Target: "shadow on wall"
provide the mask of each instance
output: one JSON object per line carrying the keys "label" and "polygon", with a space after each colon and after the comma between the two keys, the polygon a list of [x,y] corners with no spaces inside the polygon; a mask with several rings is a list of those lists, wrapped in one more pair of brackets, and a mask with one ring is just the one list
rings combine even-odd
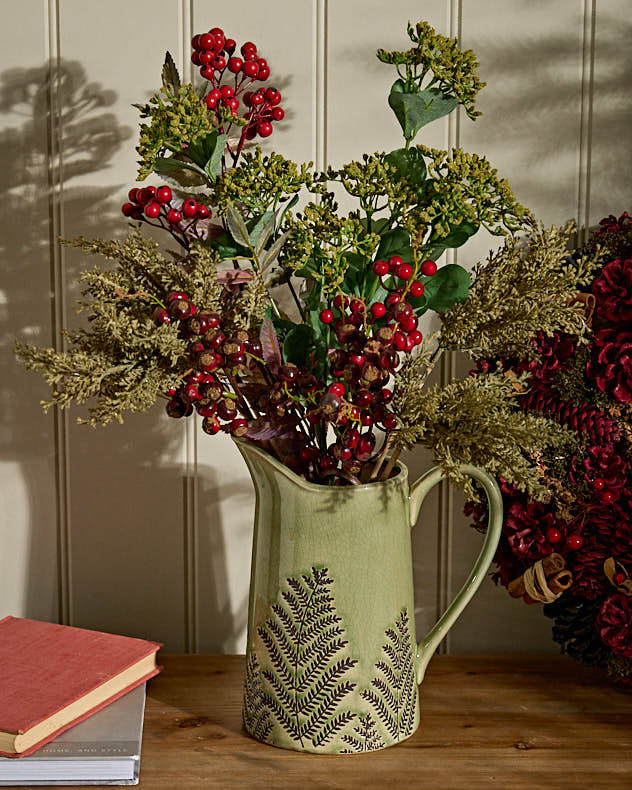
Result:
{"label": "shadow on wall", "polygon": [[[120,215],[119,186],[97,186],[109,180],[104,174],[123,143],[131,139],[131,129],[120,125],[116,113],[116,94],[88,80],[82,65],[64,60],[53,74],[48,66],[5,71],[0,77],[0,111],[7,120],[0,134],[0,173],[2,192],[0,299],[0,399],[4,411],[0,439],[3,470],[0,481],[6,493],[8,529],[21,537],[8,553],[0,553],[0,574],[6,574],[25,590],[9,603],[28,617],[57,618],[56,453],[53,418],[42,414],[39,402],[49,394],[41,378],[26,372],[12,355],[13,338],[47,346],[52,344],[51,320],[52,254],[56,247],[52,229],[52,192],[49,169],[51,128],[61,128],[63,162],[62,235],[109,238],[125,236],[126,226]],[[131,415],[126,424],[95,430],[73,424],[79,410],[71,410],[68,421],[73,624],[156,639],[172,650],[184,650],[185,595],[183,517],[187,484],[182,463],[183,425],[160,415],[158,409],[147,415]],[[224,549],[219,512],[213,512],[208,539],[212,544],[216,603],[205,601],[220,623],[220,643],[242,628],[245,612],[232,624],[221,592],[225,587]],[[72,312],[78,272],[103,261],[65,249],[63,260],[69,325],[79,322]],[[54,124],[49,111],[49,90],[59,86],[59,118]]]}
{"label": "shadow on wall", "polygon": [[[578,18],[569,14],[568,35],[529,35],[517,30],[511,39],[490,35],[465,42],[479,54],[481,76],[489,83],[480,94],[479,108],[485,113],[474,125],[464,120],[461,127],[465,148],[493,154],[494,162],[500,159],[502,174],[509,177],[520,199],[536,208],[545,221],[561,222],[576,203],[581,94],[581,31]],[[609,17],[599,10],[597,24],[591,140],[591,222],[596,222],[603,213],[616,213],[628,209],[630,199],[629,182],[632,175],[632,140],[629,130],[632,119],[632,98],[628,88],[632,74],[632,63],[627,52],[632,25],[624,19]],[[511,172],[507,172],[506,162],[511,162]]]}
{"label": "shadow on wall", "polygon": [[[38,402],[48,394],[43,383],[27,373],[12,356],[13,338],[51,345],[51,228],[49,174],[49,131],[51,122],[48,97],[52,78],[58,79],[65,99],[60,109],[67,136],[66,177],[72,186],[72,179],[101,170],[129,132],[119,127],[113,115],[107,111],[116,96],[87,81],[79,63],[63,63],[53,76],[48,66],[9,70],[0,75],[0,112],[8,122],[0,132],[0,189],[2,196],[0,247],[3,260],[0,276],[0,396],[3,415],[0,443],[3,467],[2,482],[6,490],[6,528],[19,533],[20,547],[32,554],[24,569],[28,588],[22,600],[26,613],[56,617],[56,597],[55,522],[54,455],[53,419],[43,416]],[[84,202],[86,212],[103,215],[108,193],[97,188],[72,189],[65,194],[68,204]],[[2,563],[20,562],[21,557],[3,557]]]}

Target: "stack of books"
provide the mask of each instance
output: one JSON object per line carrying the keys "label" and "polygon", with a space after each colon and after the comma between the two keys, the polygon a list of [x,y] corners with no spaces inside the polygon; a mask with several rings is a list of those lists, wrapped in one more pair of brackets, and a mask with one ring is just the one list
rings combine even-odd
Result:
{"label": "stack of books", "polygon": [[8,616],[0,622],[0,786],[96,784],[137,784],[138,780],[146,681],[160,671],[155,658],[160,645],[154,642]]}

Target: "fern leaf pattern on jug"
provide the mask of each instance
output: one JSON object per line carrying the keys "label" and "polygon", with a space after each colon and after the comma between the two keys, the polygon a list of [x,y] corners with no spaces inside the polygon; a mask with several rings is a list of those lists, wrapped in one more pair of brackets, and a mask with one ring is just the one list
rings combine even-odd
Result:
{"label": "fern leaf pattern on jug", "polygon": [[330,588],[334,584],[326,569],[313,567],[310,574],[287,578],[288,588],[280,593],[284,602],[271,604],[272,616],[256,630],[266,649],[271,667],[260,670],[265,688],[264,699],[278,725],[303,747],[308,740],[316,748],[327,743],[355,717],[354,711],[340,709],[341,702],[356,688],[356,683],[345,677],[359,661],[348,655],[344,629],[336,612],[334,599]]}
{"label": "fern leaf pattern on jug", "polygon": [[377,673],[371,682],[371,688],[362,690],[361,695],[373,708],[381,724],[396,742],[409,736],[414,730],[418,694],[415,679],[415,660],[407,610],[403,608],[393,627],[389,627],[385,632],[388,641],[381,647],[385,658],[374,665]]}

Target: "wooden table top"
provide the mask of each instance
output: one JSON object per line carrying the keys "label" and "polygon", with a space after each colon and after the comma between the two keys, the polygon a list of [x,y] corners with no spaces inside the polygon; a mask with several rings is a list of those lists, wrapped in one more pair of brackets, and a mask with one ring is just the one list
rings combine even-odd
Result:
{"label": "wooden table top", "polygon": [[241,726],[241,687],[244,663],[243,656],[161,655],[164,672],[149,682],[139,788],[146,790],[186,790],[191,787],[224,790],[345,790],[368,788],[402,790],[473,790],[499,788],[506,790],[632,789],[632,693],[614,687],[601,672],[583,667],[563,656],[434,656],[422,686],[420,727],[412,737],[401,744],[375,753],[343,756],[302,754],[264,745],[247,736]]}

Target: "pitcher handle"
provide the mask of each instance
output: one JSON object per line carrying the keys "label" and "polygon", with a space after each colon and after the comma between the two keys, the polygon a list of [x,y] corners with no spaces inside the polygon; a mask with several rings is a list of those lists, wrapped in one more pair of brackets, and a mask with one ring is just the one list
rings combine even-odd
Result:
{"label": "pitcher handle", "polygon": [[[503,506],[501,492],[495,479],[483,469],[469,465],[460,465],[460,472],[477,480],[483,487],[487,496],[489,513],[488,526],[482,547],[470,574],[456,596],[436,623],[418,645],[417,684],[422,682],[428,664],[439,644],[471,599],[483,580],[495,554],[501,536],[503,519]],[[415,525],[425,496],[434,485],[446,477],[443,471],[437,467],[426,473],[411,486],[409,495],[411,527]]]}

